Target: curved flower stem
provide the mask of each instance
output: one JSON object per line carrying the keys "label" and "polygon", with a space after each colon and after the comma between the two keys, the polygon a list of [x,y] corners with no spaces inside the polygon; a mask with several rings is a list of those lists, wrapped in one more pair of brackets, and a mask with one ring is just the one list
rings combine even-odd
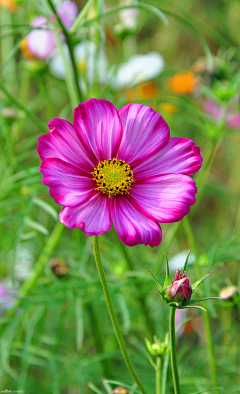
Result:
{"label": "curved flower stem", "polygon": [[162,360],[160,356],[157,356],[156,363],[156,394],[161,394],[161,368]]}
{"label": "curved flower stem", "polygon": [[52,1],[53,0],[46,0],[48,3],[51,9],[55,15],[62,30],[65,37],[68,48],[73,70],[73,73],[75,81],[75,86],[77,90],[78,97],[81,103],[83,101],[82,99],[82,95],[79,84],[79,74],[77,66],[74,55],[73,47],[72,43],[71,36],[65,27],[60,18]]}
{"label": "curved flower stem", "polygon": [[128,354],[127,350],[118,322],[114,309],[111,298],[108,286],[103,268],[100,256],[98,240],[98,236],[93,236],[93,243],[94,255],[99,275],[105,296],[107,306],[110,316],[115,332],[125,363],[132,377],[142,394],[147,394],[134,369],[132,363]]}
{"label": "curved flower stem", "polygon": [[171,307],[170,306],[169,324],[170,344],[171,364],[172,368],[172,372],[174,387],[174,394],[180,394],[180,385],[178,371],[177,362],[176,349],[176,345],[175,324],[175,309],[177,308]]}

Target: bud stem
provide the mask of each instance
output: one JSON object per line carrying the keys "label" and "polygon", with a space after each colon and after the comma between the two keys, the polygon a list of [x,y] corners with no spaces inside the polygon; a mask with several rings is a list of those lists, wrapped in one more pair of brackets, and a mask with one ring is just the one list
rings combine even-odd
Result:
{"label": "bud stem", "polygon": [[172,307],[170,307],[169,324],[170,344],[171,364],[172,368],[172,372],[174,388],[174,394],[180,394],[180,385],[178,371],[177,362],[176,349],[176,345],[175,324],[175,312],[176,308]]}
{"label": "bud stem", "polygon": [[101,261],[98,242],[98,235],[93,236],[93,243],[94,255],[97,268],[102,286],[105,296],[107,306],[110,316],[115,332],[117,340],[123,356],[124,360],[129,372],[139,389],[142,394],[147,394],[134,369],[128,353],[119,325],[114,309],[108,286],[103,268]]}
{"label": "bud stem", "polygon": [[161,370],[162,358],[159,356],[157,356],[156,363],[156,394],[161,394]]}

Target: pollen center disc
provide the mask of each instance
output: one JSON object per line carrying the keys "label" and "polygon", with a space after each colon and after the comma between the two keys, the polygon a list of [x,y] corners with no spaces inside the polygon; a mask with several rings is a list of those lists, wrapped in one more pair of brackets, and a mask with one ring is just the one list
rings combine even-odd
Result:
{"label": "pollen center disc", "polygon": [[134,182],[133,173],[131,170],[129,165],[125,163],[125,161],[114,158],[99,162],[97,166],[92,173],[93,177],[97,184],[96,190],[100,190],[104,194],[108,194],[109,197],[120,194],[129,194],[129,190],[131,189],[131,184]]}

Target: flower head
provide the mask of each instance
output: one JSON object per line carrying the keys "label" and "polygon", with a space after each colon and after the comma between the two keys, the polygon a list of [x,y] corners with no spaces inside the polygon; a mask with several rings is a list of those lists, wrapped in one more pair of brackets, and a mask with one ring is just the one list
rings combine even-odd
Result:
{"label": "flower head", "polygon": [[192,293],[192,288],[191,288],[189,279],[185,271],[182,275],[181,273],[181,269],[178,269],[175,274],[174,278],[171,285],[167,286],[165,290],[167,290],[167,297],[171,300],[176,302],[180,302],[189,301],[191,297]]}
{"label": "flower head", "polygon": [[109,102],[103,99],[91,99],[79,105],[74,111],[73,124],[61,119],[55,118],[49,122],[50,132],[39,138],[38,152],[42,161],[40,171],[43,175],[43,183],[49,187],[50,194],[58,204],[63,206],[59,220],[69,228],[80,228],[89,236],[100,234],[110,230],[112,222],[122,242],[130,246],[141,244],[156,246],[160,244],[162,236],[159,222],[167,223],[181,220],[188,212],[195,201],[196,185],[193,179],[188,177],[201,167],[202,159],[199,148],[189,139],[180,137],[170,138],[169,127],[161,115],[149,107],[138,104],[129,104],[118,110]]}
{"label": "flower head", "polygon": [[[53,22],[56,18],[55,15],[52,15],[49,20],[44,16],[39,16],[34,19],[31,24],[34,29],[27,35],[25,44],[27,51],[31,53],[35,58],[42,60],[46,60],[50,58],[53,54],[57,46],[55,37],[53,31],[51,31],[49,22]],[[78,11],[77,7],[75,3],[71,1],[63,1],[57,8],[57,12],[65,27],[69,29],[74,21],[77,15]],[[61,35],[61,39],[63,40],[63,36]],[[27,53],[26,51],[23,53]]]}

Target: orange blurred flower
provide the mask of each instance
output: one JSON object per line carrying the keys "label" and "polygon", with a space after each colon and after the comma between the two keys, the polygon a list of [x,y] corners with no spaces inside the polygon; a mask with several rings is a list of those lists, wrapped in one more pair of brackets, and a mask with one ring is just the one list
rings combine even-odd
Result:
{"label": "orange blurred flower", "polygon": [[198,81],[200,80],[197,76],[196,77],[192,71],[184,71],[178,73],[174,76],[170,78],[169,85],[170,90],[175,93],[178,94],[189,94],[193,92],[194,91]]}
{"label": "orange blurred flower", "polygon": [[2,6],[2,5],[9,9],[10,11],[14,12],[18,11],[19,7],[15,2],[14,0],[0,0],[0,6]]}
{"label": "orange blurred flower", "polygon": [[24,38],[21,42],[19,46],[25,58],[29,60],[37,60],[37,56],[36,58],[29,50],[27,46],[27,38]]}

